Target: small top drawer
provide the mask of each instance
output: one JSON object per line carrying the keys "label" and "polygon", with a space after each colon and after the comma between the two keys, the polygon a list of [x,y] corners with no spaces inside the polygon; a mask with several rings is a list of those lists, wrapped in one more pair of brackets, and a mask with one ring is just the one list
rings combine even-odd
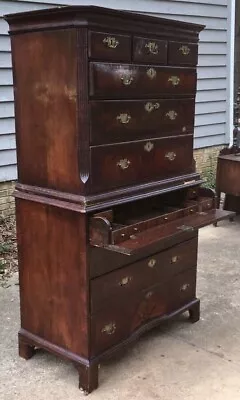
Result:
{"label": "small top drawer", "polygon": [[166,64],[167,62],[167,41],[147,38],[138,37],[134,37],[133,42],[133,61],[140,62],[151,62],[155,63]]}
{"label": "small top drawer", "polygon": [[131,61],[131,37],[126,35],[115,34],[99,32],[89,31],[89,57],[96,59],[112,60],[116,60]]}
{"label": "small top drawer", "polygon": [[173,65],[197,65],[198,59],[198,46],[197,44],[193,44],[177,42],[169,42],[168,47],[168,64]]}

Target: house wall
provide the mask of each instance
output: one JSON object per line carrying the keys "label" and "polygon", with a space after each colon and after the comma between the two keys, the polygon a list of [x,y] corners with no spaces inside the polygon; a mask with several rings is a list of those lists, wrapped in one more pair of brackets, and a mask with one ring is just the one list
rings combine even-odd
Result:
{"label": "house wall", "polygon": [[73,5],[79,4],[84,5],[90,4],[113,8],[119,8],[129,11],[135,11],[161,17],[169,18],[198,23],[206,25],[205,30],[200,35],[197,96],[195,124],[195,149],[201,149],[207,147],[219,148],[222,144],[229,143],[231,119],[231,102],[227,101],[231,96],[231,70],[230,44],[231,8],[232,3],[227,0],[118,0],[57,0],[59,2],[34,0],[30,1],[1,0],[0,15],[0,182],[11,181],[17,179],[16,164],[14,110],[11,63],[10,42],[8,35],[8,25],[1,17],[5,14],[68,4]]}

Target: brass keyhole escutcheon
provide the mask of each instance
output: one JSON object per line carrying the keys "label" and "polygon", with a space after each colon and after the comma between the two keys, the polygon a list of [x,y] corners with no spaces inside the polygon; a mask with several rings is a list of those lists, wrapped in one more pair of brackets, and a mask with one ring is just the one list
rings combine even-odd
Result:
{"label": "brass keyhole escutcheon", "polygon": [[121,80],[124,85],[127,86],[131,85],[131,84],[133,81],[133,77],[129,75],[123,75],[122,77],[121,75]]}
{"label": "brass keyhole escutcheon", "polygon": [[128,284],[129,284],[132,279],[132,277],[127,276],[123,278],[122,278],[120,282],[119,283],[120,286],[124,286]]}
{"label": "brass keyhole escutcheon", "polygon": [[117,162],[117,166],[118,166],[123,170],[127,169],[131,163],[131,161],[127,159],[121,159],[121,160]]}
{"label": "brass keyhole escutcheon", "polygon": [[103,333],[107,333],[105,334],[111,335],[115,333],[116,329],[116,324],[114,322],[110,322],[110,323],[104,326],[101,331]]}
{"label": "brass keyhole escutcheon", "polygon": [[146,48],[148,49],[150,53],[155,55],[158,54],[158,47],[157,43],[153,42],[149,42],[145,45],[145,49]]}
{"label": "brass keyhole escutcheon", "polygon": [[165,154],[165,158],[166,158],[170,161],[174,161],[174,160],[176,157],[176,153],[174,152],[169,152]]}
{"label": "brass keyhole escutcheon", "polygon": [[147,71],[147,76],[151,79],[157,78],[156,77],[157,73],[155,69],[153,68],[149,68]]}
{"label": "brass keyhole escutcheon", "polygon": [[151,152],[153,150],[154,146],[154,144],[153,143],[149,141],[150,142],[147,142],[144,146],[144,150],[148,152]]}
{"label": "brass keyhole escutcheon", "polygon": [[190,286],[190,284],[188,283],[186,283],[182,285],[180,289],[181,292],[183,292],[187,290]]}
{"label": "brass keyhole escutcheon", "polygon": [[189,55],[190,51],[190,48],[188,47],[189,46],[183,45],[179,48],[179,51],[184,55]]}
{"label": "brass keyhole escutcheon", "polygon": [[149,102],[147,102],[144,107],[146,111],[150,113],[151,112],[154,110],[157,110],[160,106],[161,105],[157,102],[155,103]]}
{"label": "brass keyhole escutcheon", "polygon": [[170,120],[174,120],[176,119],[178,115],[176,111],[172,110],[171,110],[167,112],[166,115]]}
{"label": "brass keyhole escutcheon", "polygon": [[148,267],[153,268],[156,264],[156,259],[150,259],[148,262]]}
{"label": "brass keyhole escutcheon", "polygon": [[107,37],[103,39],[103,43],[108,47],[114,49],[119,45],[119,41],[115,39],[117,38],[113,37],[107,36],[109,37]]}
{"label": "brass keyhole escutcheon", "polygon": [[147,300],[148,299],[151,298],[153,294],[153,293],[154,292],[150,291],[148,292],[147,292],[145,296]]}
{"label": "brass keyhole escutcheon", "polygon": [[172,76],[168,78],[168,82],[171,82],[173,86],[175,86],[179,85],[180,81],[180,78],[177,76]]}
{"label": "brass keyhole escutcheon", "polygon": [[120,123],[124,124],[128,124],[130,122],[131,118],[132,117],[128,114],[126,113],[122,113],[120,114],[116,117],[117,122],[118,121],[120,121]]}

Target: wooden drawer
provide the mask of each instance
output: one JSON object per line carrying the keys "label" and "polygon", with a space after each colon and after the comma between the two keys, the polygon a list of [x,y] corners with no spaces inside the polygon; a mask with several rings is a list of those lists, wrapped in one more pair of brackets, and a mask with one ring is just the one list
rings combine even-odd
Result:
{"label": "wooden drawer", "polygon": [[196,268],[192,268],[177,275],[170,281],[162,285],[157,285],[141,292],[136,293],[134,296],[122,296],[117,302],[112,301],[102,310],[91,317],[91,356],[94,356],[118,343],[122,340],[127,338],[135,331],[155,318],[158,318],[183,306],[195,298],[196,286]]}
{"label": "wooden drawer", "polygon": [[96,59],[108,60],[131,61],[131,37],[127,35],[121,35],[112,33],[108,33],[89,31],[89,57]]}
{"label": "wooden drawer", "polygon": [[169,42],[168,47],[168,64],[173,65],[197,65],[198,61],[198,46],[199,45],[195,44],[176,42]]}
{"label": "wooden drawer", "polygon": [[198,238],[196,237],[192,239],[174,246],[167,250],[153,255],[131,265],[124,267],[95,279],[91,280],[91,313],[94,313],[105,306],[113,298],[118,296],[121,298],[128,295],[132,295],[138,291],[138,290],[146,288],[155,284],[158,282],[159,284],[168,280],[176,274],[197,264],[197,250]]}
{"label": "wooden drawer", "polygon": [[149,62],[162,64],[166,64],[167,62],[167,41],[148,38],[138,37],[134,37],[133,40],[133,61],[138,62],[143,62],[147,63]]}
{"label": "wooden drawer", "polygon": [[100,144],[127,141],[150,137],[162,137],[172,135],[188,133],[192,134],[194,127],[194,111],[195,107],[194,98],[190,99],[168,100],[157,99],[120,101],[93,101],[90,103],[91,111],[91,144]]}
{"label": "wooden drawer", "polygon": [[188,68],[165,67],[144,65],[114,64],[102,63],[90,63],[90,95],[107,99],[110,98],[127,98],[132,96],[149,97],[156,95],[188,95],[195,94],[196,88],[196,70]]}
{"label": "wooden drawer", "polygon": [[91,183],[95,189],[108,189],[144,181],[165,178],[176,175],[187,173],[192,171],[193,150],[192,146],[192,135],[186,135],[172,138],[133,142],[122,144],[91,147]]}

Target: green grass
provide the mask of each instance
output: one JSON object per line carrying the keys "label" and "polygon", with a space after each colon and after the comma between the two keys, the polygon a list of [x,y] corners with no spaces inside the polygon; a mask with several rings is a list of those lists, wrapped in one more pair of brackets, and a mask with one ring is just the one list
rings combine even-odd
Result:
{"label": "green grass", "polygon": [[2,243],[4,244],[0,244],[0,256],[5,254],[9,252],[10,250],[10,245],[7,243]]}

